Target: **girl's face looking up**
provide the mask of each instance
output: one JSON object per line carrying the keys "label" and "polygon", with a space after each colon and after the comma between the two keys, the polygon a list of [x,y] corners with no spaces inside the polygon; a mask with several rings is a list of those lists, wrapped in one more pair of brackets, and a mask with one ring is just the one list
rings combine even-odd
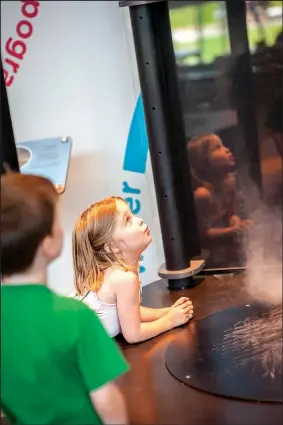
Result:
{"label": "girl's face looking up", "polygon": [[234,157],[229,148],[225,147],[222,142],[220,138],[218,136],[214,135],[210,140],[210,148],[208,158],[208,160],[210,164],[213,168],[217,168],[218,170],[229,171],[235,166],[235,161]]}
{"label": "girl's face looking up", "polygon": [[142,219],[133,215],[127,203],[118,199],[116,202],[117,211],[115,223],[112,236],[113,241],[117,244],[123,255],[130,260],[134,260],[139,258],[141,254],[147,247],[150,243],[152,239],[148,226],[144,223]]}

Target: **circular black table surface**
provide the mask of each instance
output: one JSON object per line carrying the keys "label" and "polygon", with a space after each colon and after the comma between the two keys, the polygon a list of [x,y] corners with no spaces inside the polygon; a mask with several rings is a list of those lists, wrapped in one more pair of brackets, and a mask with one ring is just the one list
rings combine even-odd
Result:
{"label": "circular black table surface", "polygon": [[185,384],[200,390],[225,397],[261,402],[282,403],[282,306],[272,309],[256,304],[254,305],[242,305],[213,314],[196,323],[195,327],[192,331],[187,333],[187,338],[176,338],[169,345],[166,351],[165,358],[166,367],[173,376]]}

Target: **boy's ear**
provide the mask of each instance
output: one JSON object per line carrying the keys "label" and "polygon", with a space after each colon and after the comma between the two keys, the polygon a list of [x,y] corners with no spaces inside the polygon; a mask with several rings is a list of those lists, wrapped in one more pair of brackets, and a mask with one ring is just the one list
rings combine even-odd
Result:
{"label": "boy's ear", "polygon": [[53,243],[52,236],[47,235],[42,241],[41,244],[41,250],[43,254],[48,260],[52,258],[53,258]]}
{"label": "boy's ear", "polygon": [[[41,251],[45,258],[49,261],[51,261],[57,258],[60,253],[58,253],[58,245],[54,239],[54,236],[52,235],[47,235],[43,240],[40,247]],[[61,252],[61,247],[60,250]]]}

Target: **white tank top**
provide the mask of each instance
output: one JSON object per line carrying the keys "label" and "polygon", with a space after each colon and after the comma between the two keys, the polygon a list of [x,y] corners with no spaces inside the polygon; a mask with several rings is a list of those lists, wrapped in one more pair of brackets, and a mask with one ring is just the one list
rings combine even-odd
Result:
{"label": "white tank top", "polygon": [[86,295],[80,296],[76,294],[71,295],[77,299],[84,302],[86,304],[93,310],[94,310],[101,321],[104,327],[110,336],[113,337],[117,336],[121,331],[118,315],[117,304],[111,304],[105,303],[100,300],[95,292],[89,291]]}
{"label": "white tank top", "polygon": [[[100,300],[95,292],[89,291],[85,295],[81,296],[76,293],[71,294],[71,297],[83,302],[89,306],[93,310],[94,310],[101,321],[104,327],[110,336],[114,337],[121,333],[121,329],[118,315],[117,304],[111,304],[105,303]],[[140,303],[142,296],[142,287],[140,281]]]}

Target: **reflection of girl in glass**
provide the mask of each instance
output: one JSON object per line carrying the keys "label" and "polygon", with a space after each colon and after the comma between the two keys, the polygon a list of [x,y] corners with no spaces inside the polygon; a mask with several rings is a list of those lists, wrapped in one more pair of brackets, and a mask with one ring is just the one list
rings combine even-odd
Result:
{"label": "reflection of girl in glass", "polygon": [[235,166],[235,160],[230,150],[224,146],[220,138],[214,134],[208,134],[196,137],[189,141],[187,146],[193,184],[195,202],[202,248],[209,250],[210,256],[207,263],[212,262],[211,266],[220,267],[234,265],[238,265],[242,238],[248,228],[251,224],[251,220],[242,220],[236,215],[235,209],[236,180],[233,173]]}

